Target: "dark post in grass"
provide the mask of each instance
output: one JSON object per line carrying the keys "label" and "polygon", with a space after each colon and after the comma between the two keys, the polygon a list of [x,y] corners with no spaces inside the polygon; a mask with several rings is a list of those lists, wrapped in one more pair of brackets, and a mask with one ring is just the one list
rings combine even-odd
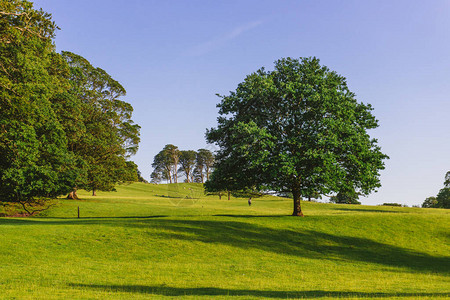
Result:
{"label": "dark post in grass", "polygon": [[78,205],[78,218],[80,218],[80,209]]}

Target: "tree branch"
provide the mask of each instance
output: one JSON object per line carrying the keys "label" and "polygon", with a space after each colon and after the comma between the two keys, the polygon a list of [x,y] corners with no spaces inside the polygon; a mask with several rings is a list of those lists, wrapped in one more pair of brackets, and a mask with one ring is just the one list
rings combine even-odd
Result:
{"label": "tree branch", "polygon": [[0,11],[0,15],[10,15],[19,17],[20,16],[25,16],[29,17],[30,16],[26,13],[25,12],[21,13],[11,13]]}
{"label": "tree branch", "polygon": [[34,209],[31,211],[26,208],[26,204],[30,204],[26,202],[19,201],[19,202],[22,206],[24,210],[28,213],[29,216],[32,216],[37,213],[47,210],[52,207],[56,205],[55,203],[49,204],[48,206],[41,209]]}

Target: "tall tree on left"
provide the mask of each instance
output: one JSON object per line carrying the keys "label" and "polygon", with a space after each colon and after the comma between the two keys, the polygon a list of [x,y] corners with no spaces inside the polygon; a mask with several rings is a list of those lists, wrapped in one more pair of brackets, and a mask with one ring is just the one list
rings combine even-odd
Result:
{"label": "tall tree on left", "polygon": [[23,0],[0,0],[0,201],[19,203],[30,214],[34,213],[33,205],[42,198],[51,198],[68,192],[71,188],[76,176],[73,166],[74,158],[72,153],[68,151],[66,135],[54,111],[50,100],[57,94],[61,94],[69,88],[66,78],[69,70],[61,56],[56,53],[52,40],[57,26],[51,19],[51,15],[41,10],[35,10],[30,2]]}
{"label": "tall tree on left", "polygon": [[61,53],[70,70],[68,78],[71,89],[52,98],[53,106],[68,138],[68,149],[75,155],[77,164],[80,172],[75,186],[91,191],[95,197],[97,190],[106,191],[114,190],[116,184],[125,181],[130,181],[136,174],[134,169],[129,167],[127,160],[131,155],[135,154],[138,148],[140,126],[134,123],[131,118],[134,107],[121,99],[127,94],[122,85],[111,77],[107,72],[100,68],[92,66],[88,60],[76,54],[66,51]]}

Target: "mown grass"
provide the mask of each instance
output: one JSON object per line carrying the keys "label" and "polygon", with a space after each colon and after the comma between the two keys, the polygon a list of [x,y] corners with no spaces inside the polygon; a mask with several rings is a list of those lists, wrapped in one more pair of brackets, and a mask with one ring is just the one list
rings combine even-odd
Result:
{"label": "mown grass", "polygon": [[[181,184],[176,187],[163,185],[133,184],[119,187],[117,193],[98,193],[98,197],[92,197],[86,192],[80,193],[83,200],[77,201],[61,199],[59,205],[34,218],[0,218],[0,298],[10,299],[19,298],[38,299],[65,298],[113,299],[184,298],[196,299],[225,298],[247,299],[338,298],[351,299],[380,298],[419,299],[446,298],[450,296],[450,216],[447,210],[410,208],[339,205],[303,202],[305,218],[289,217],[293,205],[290,200],[273,197],[254,199],[252,207],[248,206],[245,199],[219,200],[217,196],[203,196],[201,184]],[[77,207],[80,207],[81,219],[77,218]]]}

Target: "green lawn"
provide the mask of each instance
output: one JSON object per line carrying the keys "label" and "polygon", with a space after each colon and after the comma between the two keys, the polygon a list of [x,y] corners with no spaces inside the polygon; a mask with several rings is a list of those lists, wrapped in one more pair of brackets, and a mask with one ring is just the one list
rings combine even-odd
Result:
{"label": "green lawn", "polygon": [[[133,184],[118,187],[118,192],[98,193],[98,197],[90,197],[88,192],[80,193],[83,200],[77,201],[61,199],[56,206],[35,218],[0,218],[0,299],[79,299],[182,298],[199,299],[221,298],[252,299],[333,298],[356,299],[372,298],[427,299],[446,298],[450,296],[450,215],[448,210],[390,207],[339,205],[303,202],[305,218],[290,217],[292,200],[273,197],[254,199],[250,208],[245,199],[219,200],[217,196],[204,197],[200,184],[181,184],[176,187],[164,185]],[[81,218],[77,219],[77,207],[80,207]]]}

